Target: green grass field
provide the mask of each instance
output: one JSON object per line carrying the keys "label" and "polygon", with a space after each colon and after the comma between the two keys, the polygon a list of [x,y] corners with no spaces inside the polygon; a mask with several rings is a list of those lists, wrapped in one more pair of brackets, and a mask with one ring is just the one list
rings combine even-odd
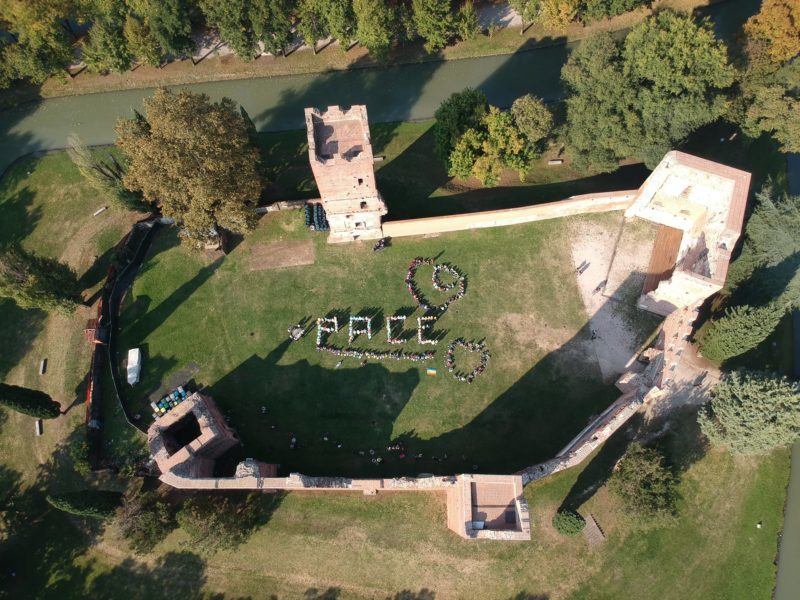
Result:
{"label": "green grass field", "polygon": [[[552,221],[509,228],[443,235],[432,239],[396,239],[390,249],[376,255],[369,244],[329,246],[324,235],[305,231],[300,211],[265,216],[260,228],[223,259],[192,256],[176,244],[173,232],[163,232],[128,297],[122,316],[122,348],[145,348],[142,382],[130,394],[143,414],[150,412],[144,398],[175,372],[191,367],[196,383],[205,385],[242,437],[245,452],[305,473],[356,475],[468,471],[476,463],[483,472],[510,472],[551,456],[618,395],[614,388],[601,382],[569,256],[567,221]],[[334,311],[344,315],[375,314],[373,340],[361,337],[354,346],[385,350],[394,348],[386,342],[385,316],[404,313],[413,339],[401,347],[410,353],[429,349],[415,340],[416,318],[421,315],[404,284],[408,263],[416,256],[439,257],[458,266],[467,276],[467,293],[438,320],[434,329],[444,335],[430,364],[439,371],[435,377],[425,376],[426,363],[372,361],[363,368],[357,359],[345,359],[337,370],[338,357],[315,351],[315,327],[301,342],[287,342],[286,327],[305,318],[313,321]],[[485,341],[492,357],[486,372],[471,385],[456,381],[444,368],[445,344],[456,337]],[[315,264],[254,272],[250,265],[269,261],[268,244],[283,243],[309,239],[316,253]],[[419,462],[383,454],[387,463],[379,469],[357,451],[382,450],[397,436],[406,440],[410,454],[424,453]],[[432,302],[441,302],[446,295],[432,290],[431,266],[417,270],[418,285]],[[455,354],[466,372],[478,361],[463,351]],[[330,338],[330,343],[347,346],[347,326]],[[297,437],[300,448],[289,450],[290,432]],[[266,247],[267,256],[254,256]]]}

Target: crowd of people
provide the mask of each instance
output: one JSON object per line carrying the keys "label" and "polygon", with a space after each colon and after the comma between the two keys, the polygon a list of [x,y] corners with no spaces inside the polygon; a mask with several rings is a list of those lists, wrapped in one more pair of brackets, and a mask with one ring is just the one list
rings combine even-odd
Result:
{"label": "crowd of people", "polygon": [[431,329],[438,317],[428,315],[428,316],[418,317],[417,339],[419,344],[426,345],[434,345],[438,344],[438,340],[424,337],[423,331],[427,329]]}
{"label": "crowd of people", "polygon": [[378,350],[353,348],[351,347],[341,347],[319,343],[315,346],[317,351],[324,351],[340,357],[362,359],[366,362],[366,359],[383,360],[396,360],[400,361],[404,360],[414,362],[421,362],[430,360],[435,357],[435,352],[430,351],[420,352],[405,352],[401,350],[382,351]]}
{"label": "crowd of people", "polygon": [[[352,343],[359,334],[367,333],[368,339],[372,340],[372,330],[371,323],[372,319],[371,317],[355,316],[350,316],[349,323],[349,343]],[[366,323],[366,329],[359,329],[353,326],[357,322]]]}
{"label": "crowd of people", "polygon": [[[455,338],[448,346],[445,361],[446,369],[451,373],[457,381],[465,382],[470,385],[477,376],[484,372],[490,358],[490,354],[486,348],[484,342],[468,342],[462,338]],[[478,365],[472,372],[468,373],[463,372],[456,369],[455,352],[458,347],[464,347],[467,351],[480,354],[480,361]]]}
{"label": "crowd of people", "polygon": [[[466,277],[455,268],[448,264],[434,264],[434,259],[428,258],[416,257],[410,263],[405,281],[409,292],[416,303],[426,312],[432,311],[444,313],[450,304],[463,297],[466,291]],[[432,305],[419,290],[414,279],[418,267],[425,265],[434,265],[433,280],[434,288],[440,291],[448,291],[457,287],[457,291],[440,305]],[[443,270],[458,278],[454,282],[446,284],[441,282],[440,274]]]}

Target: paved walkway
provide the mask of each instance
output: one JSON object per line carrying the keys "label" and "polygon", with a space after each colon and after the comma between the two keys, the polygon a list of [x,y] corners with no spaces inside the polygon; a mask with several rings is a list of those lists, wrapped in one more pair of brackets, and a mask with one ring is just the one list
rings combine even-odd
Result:
{"label": "paved walkway", "polygon": [[[376,68],[366,68],[320,74],[215,82],[184,86],[195,91],[207,93],[213,100],[229,95],[249,112],[260,132],[299,128],[303,126],[303,106],[368,104],[371,122],[430,119],[441,102],[452,93],[470,86],[482,88],[492,104],[506,108],[518,96],[533,93],[547,100],[557,99],[563,95],[560,71],[573,45],[556,45],[497,56]],[[68,133],[75,131],[90,145],[111,143],[114,138],[114,124],[119,117],[131,117],[132,110],[141,108],[142,99],[152,94],[152,90],[140,89],[47,99],[36,103],[29,103],[0,112],[0,174],[17,158],[31,152],[65,147]],[[713,19],[719,35],[729,38],[760,5],[760,0],[735,0],[713,5],[703,12]]]}

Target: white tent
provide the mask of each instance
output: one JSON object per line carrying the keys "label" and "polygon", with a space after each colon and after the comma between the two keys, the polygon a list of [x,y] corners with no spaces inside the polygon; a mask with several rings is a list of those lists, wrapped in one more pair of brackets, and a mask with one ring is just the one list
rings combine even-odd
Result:
{"label": "white tent", "polygon": [[135,348],[128,351],[127,364],[127,382],[132,385],[136,384],[139,380],[141,368],[141,353],[139,348]]}

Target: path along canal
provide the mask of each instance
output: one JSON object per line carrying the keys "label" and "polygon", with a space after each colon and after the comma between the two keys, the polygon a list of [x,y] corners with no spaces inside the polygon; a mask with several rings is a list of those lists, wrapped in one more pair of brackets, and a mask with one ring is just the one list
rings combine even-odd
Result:
{"label": "path along canal", "polygon": [[[303,107],[310,106],[367,104],[371,121],[379,122],[428,119],[447,96],[466,87],[477,87],[483,90],[492,104],[507,108],[516,97],[531,92],[547,100],[558,99],[563,93],[559,72],[574,44],[558,44],[520,51],[515,54],[449,61],[432,62],[377,68],[354,69],[317,74],[212,82],[180,86],[208,94],[214,101],[226,95],[241,104],[249,114],[261,132],[301,128],[303,124]],[[88,145],[110,144],[114,139],[114,124],[119,117],[130,117],[133,109],[141,109],[143,99],[153,94],[150,88],[47,99],[23,104],[0,112],[0,174],[18,157],[32,152],[65,147],[68,134],[76,131]],[[725,0],[703,10],[714,22],[718,35],[729,40],[745,20],[759,9],[760,0]]]}

